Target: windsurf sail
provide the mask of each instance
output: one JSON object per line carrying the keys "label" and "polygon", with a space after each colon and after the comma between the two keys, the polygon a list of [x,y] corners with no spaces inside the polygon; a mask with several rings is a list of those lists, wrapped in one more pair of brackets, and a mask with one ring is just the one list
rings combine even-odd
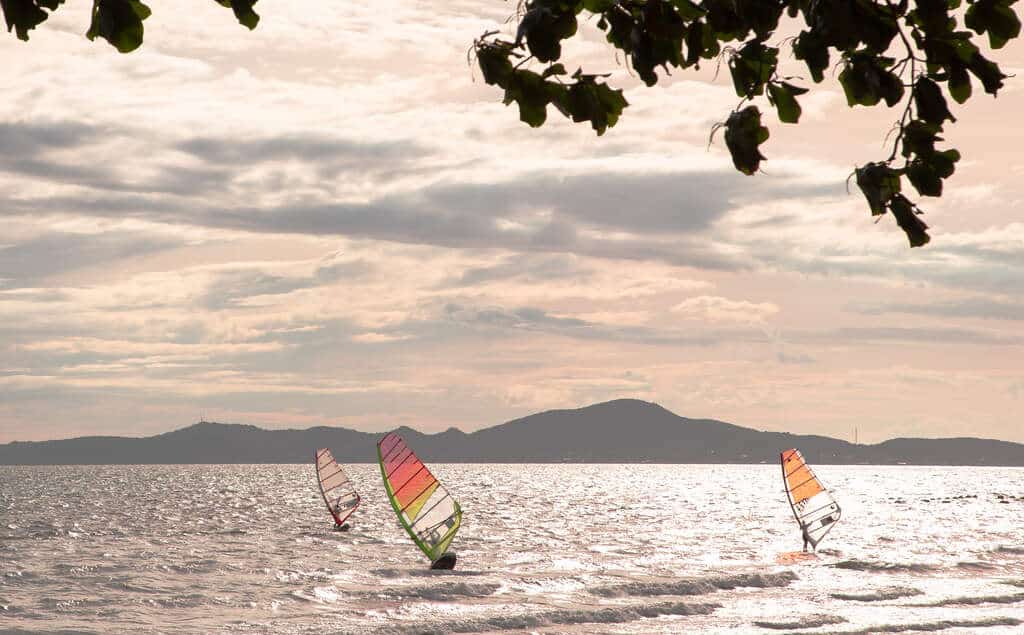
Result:
{"label": "windsurf sail", "polygon": [[787,495],[794,514],[809,543],[815,548],[841,517],[841,510],[829,491],[819,481],[798,450],[790,449],[781,453],[781,463]]}
{"label": "windsurf sail", "polygon": [[462,511],[459,505],[416,455],[399,436],[389,432],[378,444],[378,458],[387,496],[400,522],[414,542],[433,563],[441,558],[454,538],[461,524]]}
{"label": "windsurf sail", "polygon": [[334,518],[337,526],[342,526],[360,504],[361,499],[355,490],[354,486],[340,465],[336,462],[328,448],[316,450],[315,458],[317,477],[321,493],[329,511]]}

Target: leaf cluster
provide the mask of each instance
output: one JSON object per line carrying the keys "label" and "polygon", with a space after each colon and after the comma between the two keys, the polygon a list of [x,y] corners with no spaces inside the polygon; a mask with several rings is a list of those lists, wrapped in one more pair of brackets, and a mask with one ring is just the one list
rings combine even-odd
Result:
{"label": "leaf cluster", "polygon": [[[765,158],[760,146],[770,138],[758,108],[748,102],[764,97],[783,123],[798,124],[802,111],[798,98],[809,90],[778,73],[780,47],[787,47],[806,67],[813,83],[821,83],[833,63],[840,68],[838,78],[850,107],[904,106],[890,156],[856,169],[857,182],[875,216],[891,212],[913,246],[925,245],[929,239],[919,208],[902,193],[904,179],[922,196],[940,196],[961,155],[954,149],[937,149],[945,124],[955,122],[945,95],[962,105],[972,95],[972,78],[989,94],[996,95],[1007,76],[981,52],[974,39],[987,34],[990,47],[998,49],[1020,34],[1020,24],[1012,0],[937,0],[525,0],[514,40],[505,40],[492,31],[475,41],[475,52],[485,82],[505,90],[505,104],[518,103],[521,120],[536,128],[545,122],[547,104],[576,122],[588,121],[599,135],[615,124],[627,104],[620,91],[578,69],[567,82],[561,58],[563,42],[577,35],[577,21],[593,15],[608,44],[621,53],[638,76],[649,88],[674,69],[696,68],[705,60],[725,61],[740,103],[715,130],[721,127],[736,169],[747,175],[756,174]],[[777,46],[769,43],[784,18],[801,20],[800,33]],[[539,73],[526,66],[531,59],[548,66]]]}
{"label": "leaf cluster", "polygon": [[[91,20],[86,36],[91,40],[101,37],[123,54],[133,51],[142,44],[144,33],[144,22],[151,14],[151,9],[140,0],[93,0]],[[8,32],[14,31],[19,39],[29,41],[29,31],[43,23],[66,0],[0,0],[0,8],[3,12]],[[232,9],[238,22],[251,30],[257,26],[259,19],[252,6],[259,0],[214,0],[221,6]]]}

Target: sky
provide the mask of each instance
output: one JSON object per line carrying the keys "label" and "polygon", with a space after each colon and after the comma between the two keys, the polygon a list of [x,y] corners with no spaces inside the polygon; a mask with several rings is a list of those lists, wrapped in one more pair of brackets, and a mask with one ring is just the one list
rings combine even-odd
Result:
{"label": "sky", "polygon": [[[981,436],[1024,442],[1024,166],[1016,117],[1024,110],[1024,45],[1013,43],[992,55],[1012,77],[996,100],[976,89],[944,136],[964,156],[942,199],[922,200],[933,243],[912,251],[891,218],[872,219],[862,196],[845,185],[853,167],[889,155],[885,137],[901,110],[850,108],[832,77],[803,97],[801,124],[784,125],[759,101],[771,131],[762,173],[749,178],[734,171],[721,137],[708,135],[738,102],[724,67],[676,72],[645,89],[590,24],[566,50],[565,67],[608,73],[632,105],[602,138],[550,110],[548,125],[531,130],[466,61],[473,38],[494,27],[509,32],[512,3],[480,0],[389,0],[325,3],[259,2],[260,26],[250,33],[212,0],[153,1],[142,48],[128,56],[86,38],[88,2],[65,5],[24,43],[6,33],[0,43],[0,219],[0,443],[91,435],[147,436],[209,420],[282,428],[334,425],[378,432],[405,424],[430,433],[453,426],[470,431],[534,413],[627,397],[656,402],[682,416],[714,418],[754,428],[878,442],[893,437]],[[784,69],[806,78],[797,62],[784,53]]]}

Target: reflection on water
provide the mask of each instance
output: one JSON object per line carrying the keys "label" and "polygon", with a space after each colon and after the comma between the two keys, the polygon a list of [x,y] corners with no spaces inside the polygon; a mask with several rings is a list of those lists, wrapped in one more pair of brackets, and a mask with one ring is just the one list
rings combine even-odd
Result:
{"label": "reflection on water", "polygon": [[844,509],[842,521],[823,543],[818,558],[779,566],[779,556],[802,545],[775,466],[562,465],[432,465],[464,509],[464,524],[452,547],[460,556],[456,571],[433,571],[397,524],[383,493],[376,465],[354,465],[348,470],[364,500],[348,533],[336,532],[319,496],[311,465],[0,467],[0,615],[4,628],[29,630],[239,632],[469,632],[527,628],[558,632],[747,632],[800,629],[804,632],[863,632],[896,626],[1019,632],[1024,618],[1024,471],[1015,469],[815,466]]}

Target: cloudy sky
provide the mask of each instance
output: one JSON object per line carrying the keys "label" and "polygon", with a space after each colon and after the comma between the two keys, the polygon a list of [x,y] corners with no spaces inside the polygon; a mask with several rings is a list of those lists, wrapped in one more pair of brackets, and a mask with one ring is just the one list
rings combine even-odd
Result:
{"label": "cloudy sky", "polygon": [[1016,117],[1024,110],[1024,45],[1010,45],[995,57],[1013,77],[997,100],[977,92],[945,137],[965,155],[944,199],[923,201],[934,241],[912,251],[890,217],[874,223],[860,194],[848,194],[844,182],[854,165],[885,157],[884,140],[898,110],[850,108],[831,79],[803,98],[804,122],[790,127],[767,115],[772,132],[763,174],[746,178],[733,170],[720,136],[708,149],[708,133],[739,100],[711,63],[645,90],[590,30],[568,50],[567,66],[612,72],[633,106],[603,138],[552,113],[543,130],[528,129],[465,59],[473,37],[504,22],[513,4],[483,0],[332,2],[306,12],[297,2],[260,1],[261,26],[250,34],[213,1],[153,1],[143,49],[126,56],[86,37],[88,3],[72,3],[32,34],[31,43],[0,37],[0,218],[0,442],[96,434],[149,435],[208,419],[282,428],[332,424],[379,432],[403,424],[430,431],[479,428],[546,409],[576,407],[623,396],[655,401],[683,416],[715,418],[762,429],[824,434],[873,442],[896,436],[983,436],[1024,441],[1024,159]]}

